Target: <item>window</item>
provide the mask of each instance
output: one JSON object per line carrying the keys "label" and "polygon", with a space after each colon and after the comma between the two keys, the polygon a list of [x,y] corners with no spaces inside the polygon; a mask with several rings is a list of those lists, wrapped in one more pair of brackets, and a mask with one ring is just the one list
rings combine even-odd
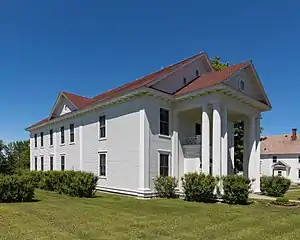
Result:
{"label": "window", "polygon": [[34,134],[34,137],[35,141],[34,139],[35,143],[35,147],[37,147],[37,134]]}
{"label": "window", "polygon": [[106,136],[106,119],[105,115],[101,116],[99,118],[99,138],[102,139],[100,138],[105,138]]}
{"label": "window", "polygon": [[49,135],[50,133],[50,146],[54,145],[53,144],[53,131],[51,128]]}
{"label": "window", "polygon": [[43,136],[44,136],[43,132],[40,133],[41,141],[41,146],[42,148],[44,144],[42,143],[44,143],[43,139],[44,141]]}
{"label": "window", "polygon": [[199,165],[201,171],[202,169],[202,160],[200,158],[200,167]]}
{"label": "window", "polygon": [[298,163],[300,163],[300,156],[298,156]]}
{"label": "window", "polygon": [[184,76],[183,81],[184,86],[187,82],[187,80]]}
{"label": "window", "polygon": [[61,144],[64,144],[65,142],[64,131],[64,127],[63,125],[60,129],[61,135]]}
{"label": "window", "polygon": [[165,135],[169,136],[169,111],[165,109],[161,108],[160,109],[160,133],[161,135]]}
{"label": "window", "polygon": [[276,163],[277,161],[277,156],[273,156],[273,163]]}
{"label": "window", "polygon": [[61,155],[61,171],[64,171],[65,169],[65,156],[63,155]]}
{"label": "window", "polygon": [[201,135],[201,124],[197,123],[195,125],[195,134],[196,136]]}
{"label": "window", "polygon": [[42,155],[40,159],[41,161],[41,171],[45,170],[44,169],[44,157]]}
{"label": "window", "polygon": [[279,169],[277,173],[279,173],[276,175],[281,176],[282,176],[282,171],[280,170]]}
{"label": "window", "polygon": [[168,176],[169,174],[169,154],[160,153],[160,173],[159,171],[160,176]]}
{"label": "window", "polygon": [[70,141],[72,144],[75,140],[74,135],[74,124],[70,124]]}
{"label": "window", "polygon": [[106,153],[99,153],[99,176],[102,177],[106,177]]}
{"label": "window", "polygon": [[298,177],[300,180],[300,169],[298,169]]}
{"label": "window", "polygon": [[239,85],[240,90],[243,91],[244,91],[245,87],[245,85],[244,80],[240,80]]}
{"label": "window", "polygon": [[38,169],[37,163],[38,165],[37,160],[38,162],[37,157],[34,158],[35,162],[35,171],[39,170]]}
{"label": "window", "polygon": [[209,174],[212,175],[213,166],[213,162],[211,157],[209,163]]}
{"label": "window", "polygon": [[50,171],[54,170],[53,169],[53,156],[50,156]]}
{"label": "window", "polygon": [[201,74],[199,74],[199,71],[200,70],[196,69],[196,75],[197,77]]}

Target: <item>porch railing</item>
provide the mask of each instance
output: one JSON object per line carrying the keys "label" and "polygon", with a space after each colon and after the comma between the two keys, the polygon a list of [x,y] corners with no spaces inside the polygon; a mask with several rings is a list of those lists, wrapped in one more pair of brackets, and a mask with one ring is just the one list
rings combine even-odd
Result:
{"label": "porch railing", "polygon": [[197,145],[201,144],[201,137],[202,139],[201,135],[198,135],[194,137],[184,137],[182,142],[184,146],[185,145]]}

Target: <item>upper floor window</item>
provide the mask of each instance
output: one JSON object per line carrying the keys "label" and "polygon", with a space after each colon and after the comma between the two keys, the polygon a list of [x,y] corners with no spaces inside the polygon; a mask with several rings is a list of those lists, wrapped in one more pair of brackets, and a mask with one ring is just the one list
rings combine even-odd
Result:
{"label": "upper floor window", "polygon": [[64,130],[64,126],[63,125],[60,129],[61,137],[61,144],[64,144],[65,142]]}
{"label": "upper floor window", "polygon": [[50,171],[54,170],[53,169],[53,156],[50,156],[50,160],[49,158],[50,162]]}
{"label": "upper floor window", "polygon": [[43,132],[40,133],[41,143],[41,147],[43,147],[44,143],[44,136]]}
{"label": "upper floor window", "polygon": [[37,157],[34,157],[35,171],[37,171],[38,167],[38,162],[37,164],[38,160]]}
{"label": "upper floor window", "polygon": [[61,155],[61,171],[64,171],[65,169],[65,155]]}
{"label": "upper floor window", "polygon": [[45,170],[44,169],[44,157],[42,155],[40,159],[41,161],[41,171]]}
{"label": "upper floor window", "polygon": [[198,77],[200,74],[199,69],[196,69],[196,76]]}
{"label": "upper floor window", "polygon": [[74,133],[74,124],[70,124],[70,141],[72,144],[75,140]]}
{"label": "upper floor window", "polygon": [[273,163],[276,163],[277,161],[277,156],[273,156]]}
{"label": "upper floor window", "polygon": [[50,138],[50,146],[54,145],[53,144],[53,131],[52,128],[49,132]]}
{"label": "upper floor window", "polygon": [[239,82],[239,87],[241,91],[244,91],[245,89],[245,84],[244,80],[240,79]]}
{"label": "upper floor window", "polygon": [[35,145],[33,146],[37,147],[38,143],[37,145],[37,134],[34,134],[34,137]]}
{"label": "upper floor window", "polygon": [[187,80],[185,76],[183,79],[183,84],[185,85],[187,82]]}
{"label": "upper floor window", "polygon": [[102,177],[106,177],[107,166],[106,161],[107,154],[105,153],[99,153],[99,176]]}
{"label": "upper floor window", "polygon": [[160,156],[160,161],[159,165],[160,167],[159,172],[160,176],[169,176],[169,154],[164,153],[160,153],[159,158]]}
{"label": "upper floor window", "polygon": [[300,156],[298,156],[298,163],[300,163]]}
{"label": "upper floor window", "polygon": [[161,108],[160,109],[160,133],[161,135],[165,135],[169,136],[169,110],[168,110]]}
{"label": "upper floor window", "polygon": [[298,169],[298,177],[300,180],[300,169]]}
{"label": "upper floor window", "polygon": [[99,119],[99,138],[102,139],[100,138],[105,138],[106,136],[106,116],[104,115],[102,116],[100,116]]}

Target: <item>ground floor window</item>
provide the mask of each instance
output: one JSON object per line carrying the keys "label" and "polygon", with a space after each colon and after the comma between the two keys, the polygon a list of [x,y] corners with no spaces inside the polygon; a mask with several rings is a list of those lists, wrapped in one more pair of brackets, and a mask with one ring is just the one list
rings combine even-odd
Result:
{"label": "ground floor window", "polygon": [[41,161],[41,171],[45,170],[44,169],[44,157],[42,155],[40,159]]}
{"label": "ground floor window", "polygon": [[107,173],[107,166],[106,159],[107,161],[107,156],[106,152],[104,153],[99,153],[99,176],[102,177],[106,177]]}
{"label": "ground floor window", "polygon": [[213,167],[213,163],[212,158],[210,158],[209,165],[209,174],[212,175]]}
{"label": "ground floor window", "polygon": [[61,155],[61,170],[64,171],[65,169],[65,155]]}
{"label": "ground floor window", "polygon": [[35,171],[39,170],[38,169],[38,160],[36,156],[34,159],[35,161],[34,165],[35,163]]}
{"label": "ground floor window", "polygon": [[54,170],[53,169],[53,156],[50,156],[50,171]]}
{"label": "ground floor window", "polygon": [[278,170],[277,174],[278,176],[282,176],[282,171],[280,170]]}
{"label": "ground floor window", "polygon": [[169,176],[169,154],[165,153],[160,153],[159,156],[159,175],[162,176]]}
{"label": "ground floor window", "polygon": [[298,177],[300,180],[300,169],[298,169]]}

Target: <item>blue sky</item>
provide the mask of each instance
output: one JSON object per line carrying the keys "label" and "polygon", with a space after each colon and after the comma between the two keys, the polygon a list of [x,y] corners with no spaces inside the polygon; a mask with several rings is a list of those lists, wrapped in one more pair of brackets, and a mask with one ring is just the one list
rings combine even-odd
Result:
{"label": "blue sky", "polygon": [[48,115],[60,91],[67,91],[86,96],[93,96],[185,58],[201,51],[206,51],[211,58],[218,55],[231,63],[252,59],[273,105],[272,111],[264,114],[262,123],[265,130],[263,134],[276,134],[290,132],[292,127],[300,127],[300,108],[299,103],[300,73],[299,60],[300,28],[299,1],[193,1],[142,1],[138,0],[118,1],[79,1],[74,0],[22,1],[11,0],[0,2],[0,76],[1,90],[0,139],[7,141],[25,139],[29,137],[24,128]]}

